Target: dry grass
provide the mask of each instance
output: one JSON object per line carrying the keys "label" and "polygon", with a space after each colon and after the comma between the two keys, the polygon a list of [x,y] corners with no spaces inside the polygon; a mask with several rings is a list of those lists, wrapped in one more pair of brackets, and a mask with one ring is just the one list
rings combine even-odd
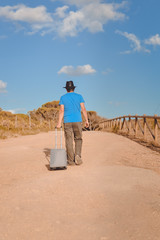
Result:
{"label": "dry grass", "polygon": [[[9,137],[16,137],[20,135],[27,135],[36,134],[40,132],[48,131],[56,129],[55,128],[55,126],[58,120],[59,110],[59,101],[53,101],[44,104],[39,108],[29,112],[29,114],[13,114],[9,112],[3,111],[0,108],[0,139],[5,139]],[[88,111],[88,116],[90,124],[90,130],[94,130],[97,128],[99,121],[103,119],[102,118],[98,116],[96,112],[94,111]],[[84,123],[86,121],[85,120],[82,113],[82,117]],[[29,117],[30,114],[30,119]]]}
{"label": "dry grass", "polygon": [[9,137],[16,137],[20,135],[27,135],[36,134],[43,131],[47,131],[51,130],[55,127],[55,123],[52,121],[47,121],[43,119],[40,120],[42,121],[37,121],[39,120],[32,118],[34,119],[29,120],[29,116],[24,114],[13,114],[9,112],[1,111],[0,114],[0,139],[5,139]]}

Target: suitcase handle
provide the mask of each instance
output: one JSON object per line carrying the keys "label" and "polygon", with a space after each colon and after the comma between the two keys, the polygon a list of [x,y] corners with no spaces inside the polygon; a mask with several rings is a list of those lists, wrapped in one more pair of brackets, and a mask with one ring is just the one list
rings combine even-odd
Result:
{"label": "suitcase handle", "polygon": [[[55,127],[55,149],[57,149],[57,127]],[[61,129],[61,138],[60,136],[61,142],[61,150],[62,148],[62,125],[60,129]]]}

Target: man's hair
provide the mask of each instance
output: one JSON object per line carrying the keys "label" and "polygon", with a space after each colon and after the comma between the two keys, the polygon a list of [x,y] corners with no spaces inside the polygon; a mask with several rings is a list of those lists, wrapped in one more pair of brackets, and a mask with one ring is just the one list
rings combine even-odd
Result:
{"label": "man's hair", "polygon": [[69,87],[65,89],[68,91],[66,92],[74,91],[75,87]]}

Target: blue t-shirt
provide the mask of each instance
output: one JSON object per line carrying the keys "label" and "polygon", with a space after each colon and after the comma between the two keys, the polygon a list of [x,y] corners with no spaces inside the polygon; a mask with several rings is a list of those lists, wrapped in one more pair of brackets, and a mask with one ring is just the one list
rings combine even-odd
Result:
{"label": "blue t-shirt", "polygon": [[59,105],[64,105],[64,123],[73,122],[82,122],[81,112],[81,108],[80,103],[83,103],[84,101],[83,97],[79,94],[72,92],[68,92],[70,93],[67,93],[60,98],[60,102]]}

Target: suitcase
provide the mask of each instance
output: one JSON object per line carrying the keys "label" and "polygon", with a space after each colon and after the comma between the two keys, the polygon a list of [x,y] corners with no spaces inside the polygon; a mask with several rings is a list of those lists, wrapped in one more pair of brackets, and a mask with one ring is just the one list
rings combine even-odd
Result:
{"label": "suitcase", "polygon": [[55,128],[55,148],[53,149],[51,149],[50,156],[50,170],[61,169],[67,169],[67,157],[65,149],[62,148],[62,126],[61,128],[61,132],[60,130],[61,134],[60,133],[61,137],[61,147],[59,150],[57,147],[57,128]]}

